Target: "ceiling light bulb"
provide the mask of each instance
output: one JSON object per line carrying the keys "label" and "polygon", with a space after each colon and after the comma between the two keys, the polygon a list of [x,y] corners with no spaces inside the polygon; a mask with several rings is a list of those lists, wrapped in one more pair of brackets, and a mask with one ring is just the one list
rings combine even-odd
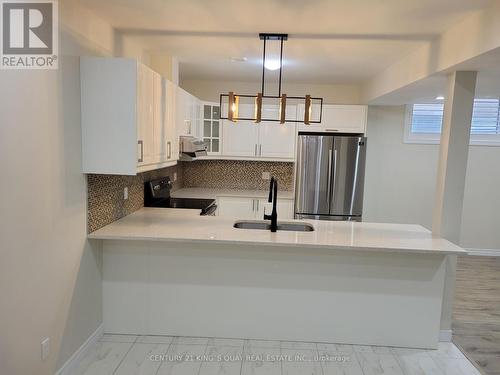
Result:
{"label": "ceiling light bulb", "polygon": [[266,60],[264,65],[266,69],[273,71],[280,69],[280,61],[278,60]]}
{"label": "ceiling light bulb", "polygon": [[442,95],[438,96],[434,99],[437,100],[444,100],[445,99],[444,96],[440,96]]}

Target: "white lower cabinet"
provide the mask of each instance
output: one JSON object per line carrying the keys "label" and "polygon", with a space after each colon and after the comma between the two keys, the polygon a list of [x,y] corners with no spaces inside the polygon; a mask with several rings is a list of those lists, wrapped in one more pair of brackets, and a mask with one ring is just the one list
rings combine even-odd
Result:
{"label": "white lower cabinet", "polygon": [[236,218],[237,219],[256,219],[256,199],[245,197],[217,197],[217,216]]}
{"label": "white lower cabinet", "polygon": [[[279,199],[278,197],[277,206],[278,220],[289,220],[294,218],[294,201],[290,199]],[[267,205],[267,199],[259,199],[258,206],[257,218],[263,218],[265,205]],[[269,210],[267,214],[271,213],[272,206],[269,206]],[[279,192],[278,195],[279,197]]]}
{"label": "white lower cabinet", "polygon": [[[267,203],[267,199],[262,198],[244,197],[217,197],[217,216],[228,217],[236,219],[253,219],[262,220],[264,215],[264,208]],[[278,199],[277,206],[278,220],[286,220],[293,219],[294,215],[294,204],[292,199]]]}

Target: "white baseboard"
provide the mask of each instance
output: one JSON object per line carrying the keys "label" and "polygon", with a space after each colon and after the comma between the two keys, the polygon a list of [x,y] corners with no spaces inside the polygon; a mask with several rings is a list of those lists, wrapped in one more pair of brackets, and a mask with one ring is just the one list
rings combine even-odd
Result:
{"label": "white baseboard", "polygon": [[473,248],[469,248],[465,250],[469,251],[468,252],[468,255],[479,256],[488,256],[499,257],[500,255],[500,249],[481,249]]}
{"label": "white baseboard", "polygon": [[93,345],[102,337],[104,331],[103,328],[103,324],[101,324],[88,338],[73,354],[56,373],[55,375],[69,375],[73,374],[75,369],[77,365],[81,360],[88,352]]}
{"label": "white baseboard", "polygon": [[441,330],[439,336],[439,342],[451,342],[452,340],[452,330]]}

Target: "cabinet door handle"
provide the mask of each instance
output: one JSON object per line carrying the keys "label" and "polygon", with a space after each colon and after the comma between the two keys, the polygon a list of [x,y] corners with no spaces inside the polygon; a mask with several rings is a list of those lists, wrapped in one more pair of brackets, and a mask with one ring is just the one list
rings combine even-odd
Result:
{"label": "cabinet door handle", "polygon": [[252,199],[252,211],[255,212],[255,199]]}
{"label": "cabinet door handle", "polygon": [[256,200],[257,207],[256,211],[258,212],[259,208],[259,200]]}
{"label": "cabinet door handle", "polygon": [[254,155],[255,156],[257,156],[257,144],[255,144]]}
{"label": "cabinet door handle", "polygon": [[262,146],[263,145],[259,144],[259,156],[263,155],[262,154],[261,152],[262,150]]}
{"label": "cabinet door handle", "polygon": [[140,155],[138,159],[138,162],[143,162],[143,140],[139,140],[138,143],[138,144],[140,147]]}
{"label": "cabinet door handle", "polygon": [[340,130],[331,128],[326,128],[325,131],[328,132],[337,132]]}
{"label": "cabinet door handle", "polygon": [[167,158],[170,159],[171,157],[171,143],[169,140],[167,143]]}

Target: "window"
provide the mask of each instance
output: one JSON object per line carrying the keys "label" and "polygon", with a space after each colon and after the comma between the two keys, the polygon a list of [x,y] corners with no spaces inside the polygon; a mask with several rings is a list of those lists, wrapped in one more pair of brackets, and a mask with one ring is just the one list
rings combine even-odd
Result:
{"label": "window", "polygon": [[[416,104],[408,106],[404,140],[407,143],[426,143],[435,144],[439,143],[442,125],[444,105],[440,103],[430,103],[428,104]],[[473,109],[471,132],[471,145],[495,145],[500,146],[500,99],[475,99]]]}

